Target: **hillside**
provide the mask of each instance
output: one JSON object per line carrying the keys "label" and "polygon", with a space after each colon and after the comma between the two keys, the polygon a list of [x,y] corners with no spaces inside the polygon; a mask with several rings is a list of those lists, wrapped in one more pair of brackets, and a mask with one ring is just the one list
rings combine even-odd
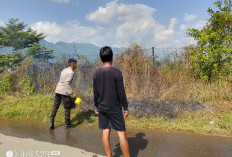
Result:
{"label": "hillside", "polygon": [[[40,43],[48,49],[52,49],[54,50],[54,54],[56,58],[57,59],[58,59],[64,55],[68,57],[74,57],[72,56],[76,53],[80,55],[84,55],[92,57],[98,56],[100,48],[100,47],[97,46],[93,44],[89,43],[67,43],[62,41],[55,43],[49,42],[45,40],[42,40]],[[9,53],[12,49],[13,48],[6,47],[4,48],[0,48],[0,54],[3,53]],[[120,48],[113,48],[114,53],[117,54],[120,50]]]}

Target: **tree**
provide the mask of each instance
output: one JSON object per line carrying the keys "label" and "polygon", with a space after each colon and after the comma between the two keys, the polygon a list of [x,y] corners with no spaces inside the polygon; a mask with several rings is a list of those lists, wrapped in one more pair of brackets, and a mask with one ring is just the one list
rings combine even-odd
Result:
{"label": "tree", "polygon": [[24,58],[22,54],[22,52],[14,51],[13,52],[6,54],[0,54],[0,74],[6,67],[10,67],[11,68],[17,66],[22,62]]}
{"label": "tree", "polygon": [[29,56],[33,57],[34,59],[38,59],[43,61],[54,58],[53,54],[53,50],[47,50],[47,48],[46,47],[41,45],[42,44],[35,44],[33,45],[29,48],[26,50],[26,55]]}
{"label": "tree", "polygon": [[14,51],[19,51],[17,50],[22,49],[30,47],[34,44],[45,38],[42,33],[38,34],[36,33],[38,32],[34,31],[30,28],[26,29],[27,25],[23,22],[19,22],[19,19],[17,19],[11,18],[13,19],[9,19],[8,23],[6,23],[6,26],[0,26],[0,46],[3,47],[13,47],[14,49]]}
{"label": "tree", "polygon": [[194,64],[193,64],[195,69],[196,67],[198,76],[204,80],[211,81],[213,76],[227,75],[232,73],[232,0],[227,0],[221,1],[221,0],[214,3],[218,10],[214,11],[210,8],[208,10],[210,17],[207,23],[204,28],[200,30],[193,28],[189,29],[188,36],[193,37],[197,42],[196,50],[194,55],[192,57]]}
{"label": "tree", "polygon": [[5,54],[0,54],[0,72],[2,72],[4,68],[8,67],[12,68],[13,67],[17,67],[25,58],[26,57],[33,57],[34,59],[38,59],[44,61],[48,61],[48,59],[53,58],[53,50],[47,50],[46,47],[42,46],[39,42],[41,40],[45,38],[42,33],[38,34],[30,28],[26,29],[27,25],[24,24],[24,22],[19,22],[19,20],[17,19],[9,19],[8,23],[6,23],[6,26],[0,26],[0,48],[3,47],[13,47],[13,51],[9,53]]}

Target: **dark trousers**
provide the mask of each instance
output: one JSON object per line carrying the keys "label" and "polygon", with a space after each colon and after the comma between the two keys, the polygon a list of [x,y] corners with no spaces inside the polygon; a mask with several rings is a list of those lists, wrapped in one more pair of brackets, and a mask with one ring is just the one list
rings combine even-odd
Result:
{"label": "dark trousers", "polygon": [[71,108],[70,107],[71,97],[69,96],[63,95],[56,93],[55,95],[55,99],[53,108],[51,116],[51,118],[53,121],[59,108],[61,103],[61,99],[65,110],[65,123],[68,124],[70,123],[70,112]]}

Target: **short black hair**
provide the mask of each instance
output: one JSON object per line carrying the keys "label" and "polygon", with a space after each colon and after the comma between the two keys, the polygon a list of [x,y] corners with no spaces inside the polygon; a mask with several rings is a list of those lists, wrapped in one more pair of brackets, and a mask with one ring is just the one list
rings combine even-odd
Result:
{"label": "short black hair", "polygon": [[104,47],[102,47],[100,51],[100,57],[103,63],[104,62],[110,62],[111,61],[113,56],[113,52],[111,48],[112,47],[106,46]]}
{"label": "short black hair", "polygon": [[69,59],[68,62],[69,64],[73,63],[77,63],[77,60],[73,59]]}

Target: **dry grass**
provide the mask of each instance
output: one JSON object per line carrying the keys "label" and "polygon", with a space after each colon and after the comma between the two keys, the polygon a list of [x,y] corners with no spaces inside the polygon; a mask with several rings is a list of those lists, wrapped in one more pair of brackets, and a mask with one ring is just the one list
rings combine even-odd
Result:
{"label": "dry grass", "polygon": [[[185,112],[176,118],[171,120],[163,117],[139,118],[132,116],[126,120],[129,127],[134,128],[140,127],[149,128],[158,128],[167,130],[181,130],[202,133],[207,133],[231,135],[232,125],[232,82],[226,81],[218,81],[207,84],[195,78],[195,74],[191,66],[190,52],[187,48],[178,56],[173,61],[165,62],[159,67],[155,67],[144,49],[138,45],[132,44],[128,49],[116,56],[114,66],[120,69],[123,74],[125,87],[128,98],[138,99],[153,98],[159,101],[195,101],[214,106],[213,110],[194,113]],[[61,60],[53,65],[42,74],[35,70],[36,65],[30,60],[26,60],[19,69],[11,74],[11,78],[12,88],[10,93],[0,97],[0,118],[19,119],[25,119],[49,121],[49,117],[54,99],[53,92],[61,70],[68,65],[65,57]],[[94,65],[87,62],[83,65],[78,65],[72,86],[79,96],[83,98],[86,96],[92,97],[92,73],[103,64],[99,61]],[[18,84],[25,74],[30,75],[31,80],[35,83],[37,88],[34,95],[30,95],[26,97],[19,97],[17,93],[21,90]],[[96,118],[92,112],[83,112],[79,110],[75,110],[71,113],[75,121],[84,121],[96,123]],[[63,108],[57,117],[56,121],[63,122]],[[210,125],[209,121],[215,121],[214,125]]]}
{"label": "dry grass", "polygon": [[225,83],[221,83],[217,84],[217,83],[206,84],[202,82],[198,81],[195,82],[179,82],[175,84],[163,94],[160,98],[160,100],[175,100],[190,101],[194,101],[215,106],[220,112],[224,112],[229,113],[227,112],[232,112],[232,83],[227,82]]}
{"label": "dry grass", "polygon": [[125,52],[121,53],[116,57],[115,66],[121,70],[123,74],[125,87],[127,95],[130,98],[141,98],[152,97],[156,97],[160,87],[158,74],[156,67],[152,64],[149,58],[143,49],[139,46],[135,44],[132,44]]}
{"label": "dry grass", "polygon": [[124,82],[126,90],[127,96],[130,98],[155,98],[160,101],[170,100],[173,101],[193,101],[213,105],[221,109],[219,111],[231,111],[232,101],[232,82],[226,81],[220,81],[208,83],[203,82],[200,80],[196,79],[194,69],[191,68],[192,62],[191,64],[190,50],[186,48],[183,52],[179,53],[173,61],[165,63],[160,67],[155,67],[152,63],[145,50],[138,45],[132,44],[125,52],[121,53],[116,57],[115,66],[119,68],[122,72],[124,77]]}

